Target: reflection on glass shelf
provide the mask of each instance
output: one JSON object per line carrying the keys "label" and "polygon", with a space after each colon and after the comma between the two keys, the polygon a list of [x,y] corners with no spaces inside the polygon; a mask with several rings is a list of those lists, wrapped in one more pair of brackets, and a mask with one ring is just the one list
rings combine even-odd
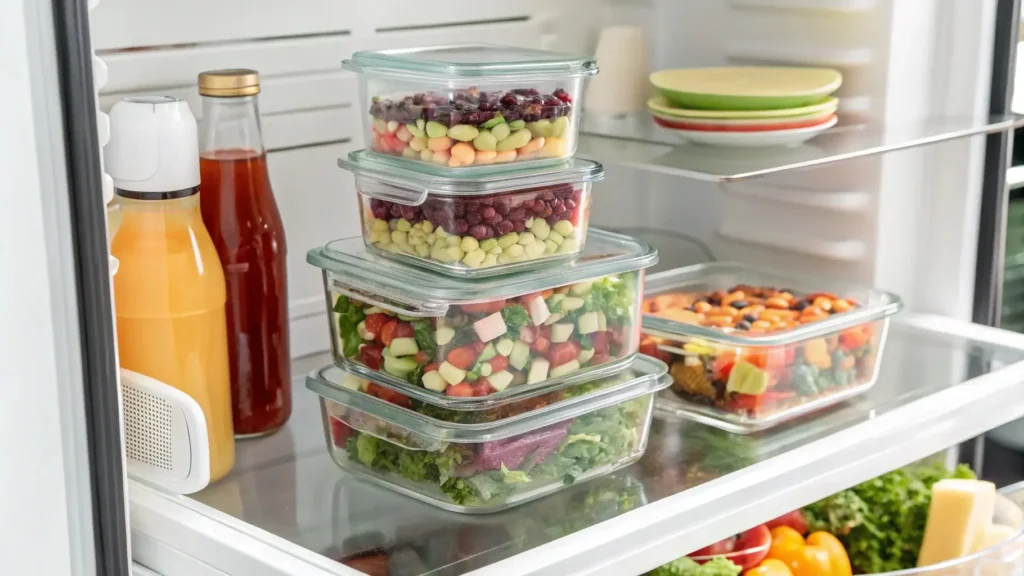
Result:
{"label": "reflection on glass shelf", "polygon": [[834,162],[952,140],[969,136],[1004,131],[1024,125],[1024,116],[1008,115],[976,118],[938,117],[908,124],[871,124],[835,127],[805,144],[791,147],[729,148],[686,144],[670,131],[655,125],[647,112],[613,118],[589,114],[584,116],[577,155],[594,159],[609,165],[625,165],[662,173],[715,182],[734,182],[789,170],[814,167]]}
{"label": "reflection on glass shelf", "polygon": [[495,515],[467,516],[444,511],[355,479],[338,469],[326,452],[317,400],[296,379],[296,409],[286,429],[270,437],[239,442],[236,468],[227,478],[194,496],[195,500],[313,552],[368,572],[371,566],[386,566],[390,576],[461,575],[702,484],[720,481],[726,493],[732,488],[726,475],[777,456],[977,376],[1024,359],[1024,352],[952,337],[920,333],[894,323],[884,355],[879,382],[869,393],[821,414],[805,418],[774,431],[745,436],[732,435],[716,429],[659,415],[655,420],[647,453],[640,462],[613,474]]}

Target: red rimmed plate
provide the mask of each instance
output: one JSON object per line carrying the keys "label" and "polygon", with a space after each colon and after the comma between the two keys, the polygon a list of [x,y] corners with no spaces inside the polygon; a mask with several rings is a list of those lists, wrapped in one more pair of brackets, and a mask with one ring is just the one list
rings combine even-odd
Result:
{"label": "red rimmed plate", "polygon": [[828,115],[800,118],[757,120],[719,120],[715,121],[670,119],[655,115],[654,120],[658,125],[668,129],[707,132],[766,132],[792,130],[817,127],[834,122],[837,118],[833,112]]}

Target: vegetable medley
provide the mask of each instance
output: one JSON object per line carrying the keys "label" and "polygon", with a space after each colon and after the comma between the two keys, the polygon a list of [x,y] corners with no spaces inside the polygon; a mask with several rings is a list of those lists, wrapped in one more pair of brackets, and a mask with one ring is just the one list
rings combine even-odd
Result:
{"label": "vegetable medley", "polygon": [[[786,345],[731,347],[713,341],[681,336],[676,339],[644,335],[639,351],[666,361],[670,366],[676,392],[687,400],[717,407],[749,418],[762,418],[834,392],[873,382],[880,343],[881,321],[848,328],[832,336],[809,339]],[[726,332],[744,332],[751,336],[792,328],[853,309],[857,304],[827,292],[796,296],[792,292],[765,287],[737,286],[727,291],[663,294],[648,298],[644,304],[644,313],[680,322],[716,328]]]}
{"label": "vegetable medley", "polygon": [[421,319],[403,317],[343,295],[337,295],[333,306],[337,327],[336,354],[392,377],[387,381],[400,381],[445,395],[460,397],[485,396],[513,387],[547,382],[631,356],[638,347],[640,272],[608,276],[514,298],[451,306],[445,317]]}

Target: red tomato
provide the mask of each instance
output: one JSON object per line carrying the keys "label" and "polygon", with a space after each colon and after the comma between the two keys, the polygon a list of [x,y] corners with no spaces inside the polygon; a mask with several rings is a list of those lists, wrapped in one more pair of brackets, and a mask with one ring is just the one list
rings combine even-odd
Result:
{"label": "red tomato", "polygon": [[389,346],[394,337],[394,333],[400,322],[396,319],[392,319],[384,324],[379,335],[381,343],[385,346]]}
{"label": "red tomato", "polygon": [[373,334],[379,338],[383,325],[392,319],[391,317],[383,313],[376,313],[367,316],[364,322],[366,331]]}
{"label": "red tomato", "polygon": [[610,331],[601,331],[590,334],[590,338],[595,354],[608,354],[610,347],[609,339],[611,338]]}
{"label": "red tomato", "polygon": [[473,396],[487,396],[495,391],[486,378],[481,378],[470,384]]}
{"label": "red tomato", "polygon": [[505,370],[509,364],[508,358],[502,355],[498,355],[491,359],[489,362],[492,368],[492,373],[493,373]]}
{"label": "red tomato", "polygon": [[415,362],[418,364],[423,364],[428,363],[429,357],[425,351],[419,350],[414,357]]}
{"label": "red tomato", "polygon": [[757,412],[759,409],[763,395],[752,395],[736,393],[733,393],[728,401],[728,407],[733,410]]}
{"label": "red tomato", "polygon": [[352,430],[347,424],[338,419],[331,417],[329,420],[332,439],[335,446],[344,447],[351,434]]}
{"label": "red tomato", "polygon": [[406,338],[415,336],[415,330],[411,323],[403,321],[399,321],[392,335],[392,338]]}
{"label": "red tomato", "polygon": [[[703,557],[714,556],[731,553],[735,548],[736,537],[732,536],[700,549],[690,554],[691,557]],[[700,561],[703,563],[709,560],[709,559]]]}
{"label": "red tomato", "polygon": [[379,370],[382,362],[383,345],[374,342],[362,346],[359,351],[361,361],[369,368],[375,370]]}
{"label": "red tomato", "polygon": [[371,382],[367,384],[366,392],[387,402],[406,408],[411,408],[411,402],[409,398],[389,388]]}
{"label": "red tomato", "polygon": [[439,365],[436,363],[428,363],[424,368],[423,374],[430,372],[439,370]]}
{"label": "red tomato", "polygon": [[477,340],[467,345],[478,355],[484,350],[486,346],[485,343],[479,340]]}
{"label": "red tomato", "polygon": [[588,364],[590,366],[598,366],[606,363],[610,361],[611,357],[607,354],[595,354],[590,360]]}
{"label": "red tomato", "polygon": [[450,351],[447,356],[447,361],[457,368],[464,370],[469,370],[474,365],[479,354],[472,346],[464,346]]}
{"label": "red tomato", "polygon": [[729,559],[745,570],[755,567],[768,555],[771,539],[771,535],[768,527],[762,524],[741,534],[736,541],[734,547],[734,555]]}
{"label": "red tomato", "polygon": [[549,357],[551,367],[559,366],[576,359],[579,355],[581,348],[579,344],[572,340],[556,344],[552,348]]}
{"label": "red tomato", "polygon": [[543,336],[539,335],[535,340],[531,346],[533,350],[541,355],[545,355],[550,347],[551,343],[549,339]]}
{"label": "red tomato", "polygon": [[841,346],[847,351],[851,351],[866,344],[870,338],[870,327],[866,326],[859,326],[847,330],[841,333],[839,337]]}
{"label": "red tomato", "polygon": [[721,355],[716,358],[713,365],[713,375],[715,379],[727,380],[735,363],[735,357],[732,355]]}
{"label": "red tomato", "polygon": [[469,397],[474,396],[474,392],[472,386],[466,383],[459,383],[454,385],[449,385],[446,390],[446,394],[450,396],[461,397]]}
{"label": "red tomato", "polygon": [[506,301],[503,299],[493,301],[468,304],[462,305],[462,309],[466,312],[472,314],[482,313],[489,314],[500,311],[504,308]]}
{"label": "red tomato", "polygon": [[656,358],[664,362],[669,363],[671,362],[672,358],[671,354],[660,350],[656,341],[648,339],[641,343],[639,347],[639,352],[646,355]]}
{"label": "red tomato", "polygon": [[770,529],[780,526],[787,526],[795,530],[801,534],[805,534],[808,530],[808,524],[802,513],[802,511],[798,509],[783,515],[766,523],[766,526]]}

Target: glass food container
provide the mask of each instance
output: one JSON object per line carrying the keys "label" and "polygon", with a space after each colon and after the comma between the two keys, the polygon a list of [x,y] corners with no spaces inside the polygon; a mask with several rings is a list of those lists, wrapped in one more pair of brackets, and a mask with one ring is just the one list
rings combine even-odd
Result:
{"label": "glass food container", "polygon": [[307,377],[307,387],[320,395],[327,447],[336,463],[350,473],[444,509],[466,513],[493,513],[557,491],[568,485],[608,474],[637,460],[645,451],[656,392],[671,384],[663,362],[641,357],[627,373],[611,379],[605,389],[600,382],[592,382],[600,391],[565,398],[527,411],[505,415],[492,412],[469,418],[470,423],[439,419],[418,403],[406,407],[363,391],[363,380],[333,365],[314,372]]}
{"label": "glass food container", "polygon": [[335,241],[307,252],[307,261],[322,269],[330,314],[334,362],[368,378],[422,394],[475,398],[493,395],[515,395],[584,378],[602,376],[623,368],[633,360],[639,345],[644,269],[657,263],[657,250],[640,240],[593,229],[582,257],[559,266],[482,279],[459,279],[405,265],[369,252],[360,237]]}
{"label": "glass food container", "polygon": [[398,260],[451,275],[477,277],[502,274],[548,264],[553,260],[573,258],[582,251],[586,239],[592,183],[604,178],[605,172],[599,163],[578,159],[556,166],[477,176],[441,177],[379,163],[367,151],[355,151],[339,161],[339,166],[354,173],[359,201],[363,235],[368,247]]}
{"label": "glass food container", "polygon": [[584,78],[598,72],[595,59],[538,50],[478,44],[433,47],[357,52],[342,67],[359,74],[360,104],[364,110],[364,141],[378,155],[447,175],[468,171],[487,171],[511,164],[536,163],[556,163],[574,156],[580,123],[580,100]]}
{"label": "glass food container", "polygon": [[675,382],[670,392],[663,393],[659,408],[738,434],[762,430],[867,391],[875,383],[890,317],[902,308],[902,300],[892,293],[823,281],[801,280],[760,271],[736,263],[711,263],[682,268],[650,276],[645,292],[642,351],[668,362]]}

